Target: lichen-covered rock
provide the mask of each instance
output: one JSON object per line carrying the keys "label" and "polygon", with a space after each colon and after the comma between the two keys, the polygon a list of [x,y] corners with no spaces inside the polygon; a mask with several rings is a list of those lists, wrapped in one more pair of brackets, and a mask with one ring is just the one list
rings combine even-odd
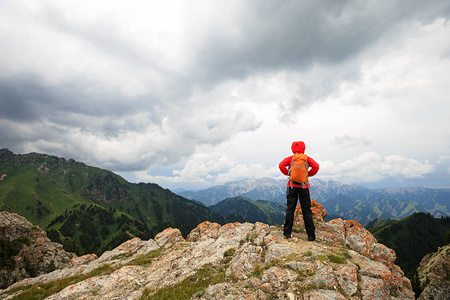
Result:
{"label": "lichen-covered rock", "polygon": [[98,259],[98,256],[95,254],[88,254],[81,256],[72,258],[69,264],[69,267],[71,267],[83,265],[88,263],[91,261]]}
{"label": "lichen-covered rock", "polygon": [[263,284],[266,283],[266,290],[268,286],[270,291],[274,290],[279,291],[285,288],[284,284],[285,285],[288,284],[288,277],[285,270],[278,267],[271,267],[262,274],[262,280]]}
{"label": "lichen-covered rock", "polygon": [[265,263],[268,264],[282,257],[294,252],[295,251],[291,246],[280,243],[271,243],[268,247],[268,249],[266,255]]}
{"label": "lichen-covered rock", "polygon": [[[311,208],[313,215],[313,220],[315,224],[318,224],[323,223],[327,213],[323,205],[322,205],[316,202],[318,201],[312,200],[311,203]],[[304,226],[303,214],[302,213],[301,207],[302,206],[298,205],[294,213],[294,224],[298,226]]]}
{"label": "lichen-covered rock", "polygon": [[393,267],[396,259],[396,255],[395,251],[382,244],[378,243],[374,243],[373,245],[372,243],[372,249],[370,257],[374,259],[375,261],[379,261],[383,263],[389,267]]}
{"label": "lichen-covered rock", "polygon": [[301,299],[308,300],[326,300],[330,299],[339,300],[344,300],[348,299],[338,292],[333,290],[321,289],[317,289],[319,290],[315,290],[309,291],[303,294],[303,298]]}
{"label": "lichen-covered rock", "polygon": [[326,223],[319,225],[316,229],[316,238],[330,245],[337,246],[345,245],[351,249],[356,251],[369,258],[381,262],[390,268],[394,267],[394,262],[396,258],[395,251],[377,242],[374,236],[358,222],[350,220],[345,221],[341,219],[334,219]]}
{"label": "lichen-covered rock", "polygon": [[371,250],[373,246],[377,242],[374,236],[360,224],[358,222],[349,220],[351,221],[345,221],[345,227],[346,237],[345,244],[352,249],[357,251],[363,255],[368,256],[372,254]]}
{"label": "lichen-covered rock", "polygon": [[312,286],[317,287],[325,287],[331,289],[336,289],[338,285],[337,277],[336,276],[335,271],[330,267],[324,265],[317,269],[317,270],[314,275],[308,278],[301,283],[301,286],[306,287]]}
{"label": "lichen-covered rock", "polygon": [[226,275],[236,274],[237,277],[245,278],[247,274],[253,272],[256,266],[262,262],[262,254],[261,256],[263,250],[261,246],[257,246],[248,244],[241,248],[239,255],[236,255],[231,259],[230,264],[226,271]]}
{"label": "lichen-covered rock", "polygon": [[347,296],[348,295],[353,295],[357,292],[358,284],[358,266],[350,262],[347,265],[340,269],[335,272],[338,282],[341,287]]}
{"label": "lichen-covered rock", "polygon": [[215,239],[217,238],[219,233],[220,225],[216,223],[212,223],[208,221],[205,221],[197,226],[196,228],[191,231],[187,238],[187,242],[188,241],[194,242],[207,239]]}
{"label": "lichen-covered rock", "polygon": [[427,284],[425,288],[420,295],[418,299],[419,300],[445,300],[449,299],[450,291],[450,281],[448,280],[435,280]]}
{"label": "lichen-covered rock", "polygon": [[[162,241],[160,246],[155,240],[143,241],[139,238],[134,238],[123,243],[114,249],[109,251],[105,251],[98,259],[96,263],[110,262],[114,262],[120,259],[129,259],[134,256],[146,254],[150,252],[155,251],[167,244]],[[169,242],[171,240],[164,239],[165,242]],[[176,240],[176,234],[174,238]]]}
{"label": "lichen-covered rock", "polygon": [[316,227],[316,237],[321,240],[329,244],[337,246],[341,246],[345,244],[345,238],[346,234],[345,227],[345,221],[339,218],[337,219],[333,219],[326,223],[321,224]]}
{"label": "lichen-covered rock", "polygon": [[[15,288],[19,294],[22,290],[33,289],[39,284],[50,283],[69,278],[81,278],[75,283],[48,297],[48,299],[138,299],[145,296],[150,298],[162,289],[167,289],[170,294],[178,288],[185,290],[192,285],[199,285],[198,290],[193,290],[190,296],[192,300],[222,299],[414,299],[409,281],[397,266],[380,260],[374,260],[375,255],[367,249],[376,249],[376,243],[360,243],[354,235],[363,232],[357,225],[352,226],[353,230],[346,231],[347,221],[337,220],[323,226],[323,231],[318,230],[317,237],[327,237],[311,243],[306,241],[306,233],[294,233],[297,243],[293,239],[285,240],[281,229],[260,223],[232,223],[221,226],[215,223],[203,222],[189,234],[185,241],[177,229],[168,228],[149,241],[143,241],[137,238],[127,241],[111,251],[106,252],[98,258],[94,256],[85,256],[73,259],[69,267],[19,282],[0,293],[0,299],[11,299],[10,290]],[[344,244],[348,239],[355,250],[348,250]],[[340,242],[333,241],[335,236]]]}
{"label": "lichen-covered rock", "polygon": [[66,267],[75,254],[66,252],[61,244],[55,243],[48,238],[45,231],[29,222],[25,218],[14,213],[10,213],[5,211],[0,211],[0,250],[2,253],[2,264],[0,267],[0,288],[5,288],[13,283],[22,279],[43,274]]}
{"label": "lichen-covered rock", "polygon": [[167,228],[162,232],[158,233],[155,237],[155,241],[157,242],[159,246],[164,247],[169,247],[174,243],[184,241],[184,239],[179,229]]}
{"label": "lichen-covered rock", "polygon": [[440,247],[436,253],[430,253],[423,258],[418,269],[420,283],[423,290],[418,299],[423,300],[433,299],[440,300],[449,299],[450,291],[450,283],[449,279],[450,275],[450,245]]}
{"label": "lichen-covered rock", "polygon": [[91,277],[87,279],[72,285],[53,295],[45,299],[48,300],[77,299],[88,299],[97,295],[102,295],[102,299],[124,299],[132,295],[133,292],[143,287],[145,281],[144,272],[143,273],[144,268],[139,266],[126,266],[108,275],[95,277]]}
{"label": "lichen-covered rock", "polygon": [[[374,278],[367,276],[361,276],[360,287],[361,285],[361,290],[363,297],[363,299],[390,299],[389,286],[385,285],[382,279]],[[410,298],[413,299],[415,298]]]}
{"label": "lichen-covered rock", "polygon": [[240,299],[238,298],[242,297],[242,293],[235,287],[231,284],[227,283],[221,283],[208,287],[206,290],[204,295],[199,299],[210,300],[235,299]]}
{"label": "lichen-covered rock", "polygon": [[264,243],[267,245],[269,245],[273,243],[280,243],[284,238],[283,233],[280,231],[272,231],[264,237]]}

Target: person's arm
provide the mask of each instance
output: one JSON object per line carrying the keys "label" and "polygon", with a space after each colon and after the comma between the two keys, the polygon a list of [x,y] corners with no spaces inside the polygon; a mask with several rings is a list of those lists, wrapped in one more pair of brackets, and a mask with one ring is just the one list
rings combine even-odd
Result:
{"label": "person's arm", "polygon": [[282,160],[279,164],[279,168],[280,170],[284,175],[288,175],[289,169],[290,166],[292,161],[292,157],[286,157],[286,158]]}
{"label": "person's arm", "polygon": [[311,168],[308,172],[308,177],[312,177],[313,176],[318,172],[319,168],[319,164],[310,157],[308,155],[307,161],[308,163],[310,168]]}

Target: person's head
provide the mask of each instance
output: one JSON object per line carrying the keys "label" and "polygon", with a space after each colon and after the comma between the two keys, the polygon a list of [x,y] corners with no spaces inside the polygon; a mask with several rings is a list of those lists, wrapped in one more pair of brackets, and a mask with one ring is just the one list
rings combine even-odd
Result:
{"label": "person's head", "polygon": [[293,141],[291,148],[293,153],[304,153],[306,147],[304,142],[302,141],[295,141],[294,143]]}

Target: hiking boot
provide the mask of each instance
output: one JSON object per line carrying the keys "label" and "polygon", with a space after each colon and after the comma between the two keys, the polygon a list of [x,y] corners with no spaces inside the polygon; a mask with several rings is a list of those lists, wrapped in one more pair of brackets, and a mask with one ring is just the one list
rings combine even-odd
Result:
{"label": "hiking boot", "polygon": [[291,235],[288,235],[284,234],[285,239],[290,239],[291,237]]}
{"label": "hiking boot", "polygon": [[308,236],[308,241],[315,241],[315,235],[311,235],[313,236]]}

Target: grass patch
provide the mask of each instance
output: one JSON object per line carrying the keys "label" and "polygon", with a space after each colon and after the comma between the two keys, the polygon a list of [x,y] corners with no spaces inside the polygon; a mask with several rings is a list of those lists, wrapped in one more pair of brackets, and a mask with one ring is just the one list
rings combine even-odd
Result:
{"label": "grass patch", "polygon": [[254,270],[249,274],[254,277],[261,278],[262,274],[264,271],[269,269],[274,266],[280,266],[282,263],[281,259],[276,259],[267,264],[261,263],[256,264]]}
{"label": "grass patch", "polygon": [[347,250],[342,250],[341,252],[343,256],[347,259],[351,259],[352,257],[348,252]]}
{"label": "grass patch", "polygon": [[328,256],[327,254],[327,258],[333,263],[343,264],[346,263],[346,258],[343,257],[339,255],[329,254]]}
{"label": "grass patch", "polygon": [[318,256],[317,254],[317,258],[322,262],[323,262],[328,258],[324,255],[319,254]]}
{"label": "grass patch", "polygon": [[248,233],[246,236],[246,241],[251,243],[254,244],[256,239],[258,238],[259,234],[254,233],[252,234]]}
{"label": "grass patch", "polygon": [[267,268],[265,265],[260,264],[256,264],[255,268],[254,269],[251,273],[252,276],[254,277],[261,278],[262,274]]}
{"label": "grass patch", "polygon": [[300,281],[302,281],[307,278],[313,276],[315,273],[309,269],[302,269],[298,271],[298,273],[300,277]]}
{"label": "grass patch", "polygon": [[300,226],[294,225],[292,229],[292,232],[299,233],[303,232],[305,229],[305,227],[304,226]]}
{"label": "grass patch", "polygon": [[227,250],[224,253],[224,259],[222,261],[223,264],[228,264],[232,259],[236,252],[236,250],[235,248],[231,248]]}
{"label": "grass patch", "polygon": [[235,252],[236,254],[236,250],[235,248],[231,248],[227,250],[224,252],[224,257],[234,256]]}
{"label": "grass patch", "polygon": [[323,284],[317,285],[313,284],[309,284],[301,287],[298,287],[298,285],[296,285],[298,289],[298,294],[299,292],[302,296],[305,292],[320,289],[324,289],[333,290],[333,288],[322,283]]}
{"label": "grass patch", "polygon": [[284,261],[286,262],[295,261],[299,261],[301,260],[299,254],[294,252],[292,253],[291,253],[284,257]]}
{"label": "grass patch", "polygon": [[217,284],[226,281],[225,269],[217,267],[211,264],[207,264],[198,270],[195,274],[188,277],[179,283],[171,286],[167,286],[160,289],[155,292],[151,290],[145,290],[141,299],[164,300],[177,300],[190,299],[195,294],[202,294],[208,286]]}
{"label": "grass patch", "polygon": [[[350,298],[345,291],[339,284],[336,289],[337,289],[338,292],[346,297],[347,299]],[[359,298],[362,299],[362,298],[363,297]]]}
{"label": "grass patch", "polygon": [[147,266],[149,266],[154,259],[160,257],[164,252],[164,247],[159,248],[159,249],[140,256],[134,259],[126,265],[128,265]]}

